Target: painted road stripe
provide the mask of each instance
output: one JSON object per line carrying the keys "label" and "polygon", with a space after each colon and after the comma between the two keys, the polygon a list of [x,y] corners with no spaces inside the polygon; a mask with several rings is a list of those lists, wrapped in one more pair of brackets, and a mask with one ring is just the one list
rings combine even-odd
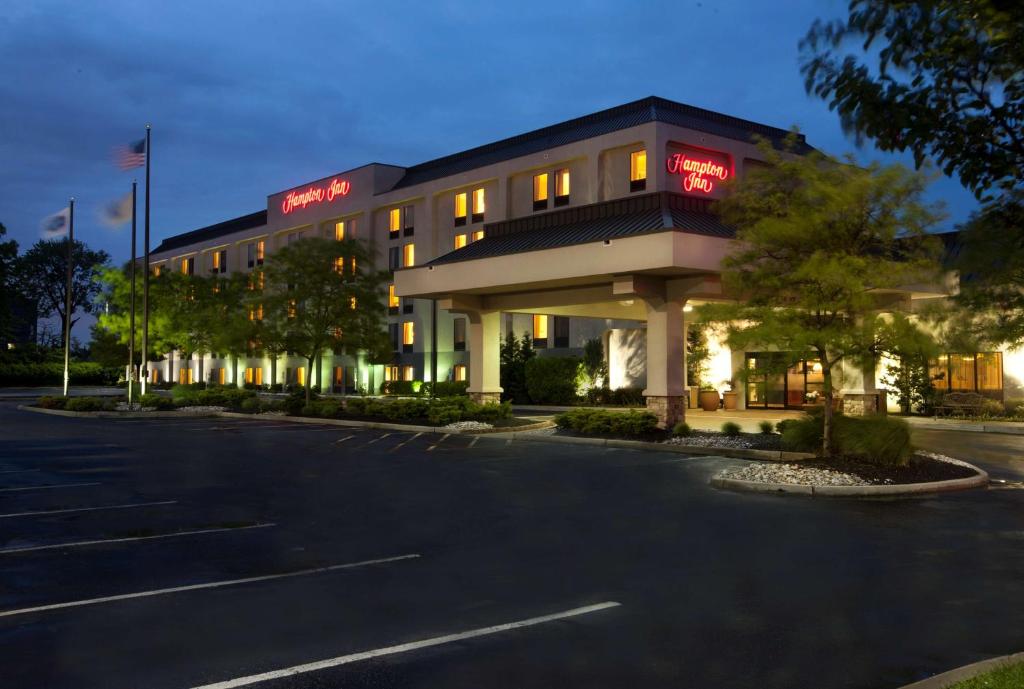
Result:
{"label": "painted road stripe", "polygon": [[39,546],[34,546],[0,549],[0,555],[74,547],[160,539],[185,536],[227,532],[270,527],[277,526],[273,523],[265,523],[247,526],[206,529],[178,532],[167,534],[110,539],[106,539],[72,542]]}
{"label": "painted road stripe", "polygon": [[36,511],[23,512],[6,514],[0,514],[0,519],[5,518],[27,516],[49,515],[92,511],[126,509],[153,506],[177,504],[177,500],[170,500],[163,501],[102,506]]}
{"label": "painted road stripe", "polygon": [[427,448],[427,451],[432,451],[435,449],[448,438],[451,434],[446,433],[434,444]]}
{"label": "painted road stripe", "polygon": [[367,445],[375,443],[388,437],[394,434],[392,433],[384,433],[384,434],[365,443],[363,447],[367,446]]}
{"label": "painted road stripe", "polygon": [[11,470],[0,470],[0,474],[23,473],[38,472],[40,469],[15,469]]}
{"label": "painted road stripe", "polygon": [[406,440],[399,443],[390,449],[389,452],[393,452],[397,450],[410,442],[423,435],[423,432],[418,432]]}
{"label": "painted road stripe", "polygon": [[467,449],[471,449],[472,448],[479,442],[480,438],[479,434],[478,436],[475,436],[468,446]]}
{"label": "painted road stripe", "polygon": [[0,617],[10,616],[105,603],[191,591],[215,588],[323,573],[417,558],[420,554],[408,554],[397,556],[295,571],[281,574],[268,575],[166,588],[104,597],[66,602],[0,612]]}
{"label": "painted road stripe", "polygon": [[596,604],[538,617],[407,643],[328,659],[282,669],[194,687],[192,689],[230,689],[321,670],[383,656],[392,655],[498,633],[578,616],[620,606],[619,602],[604,602]]}
{"label": "painted road stripe", "polygon": [[66,488],[74,487],[97,486],[102,484],[98,482],[91,482],[89,483],[57,484],[49,485],[32,486],[0,489],[0,492],[10,492],[36,490]]}
{"label": "painted road stripe", "polygon": [[334,440],[334,444],[339,444],[349,440],[356,437],[355,435],[349,435],[347,436],[339,439],[335,441]]}

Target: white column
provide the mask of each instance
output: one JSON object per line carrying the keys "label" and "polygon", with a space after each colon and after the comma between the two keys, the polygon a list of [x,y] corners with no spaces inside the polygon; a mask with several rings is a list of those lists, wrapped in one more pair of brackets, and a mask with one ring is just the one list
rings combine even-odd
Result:
{"label": "white column", "polygon": [[684,381],[684,364],[685,350],[683,310],[685,300],[680,298],[667,299],[649,298],[644,300],[647,306],[647,388],[643,391],[648,409],[658,416],[660,425],[669,428],[685,418]]}
{"label": "white column", "polygon": [[499,401],[502,390],[500,386],[500,311],[467,311],[467,334],[469,354],[469,381],[468,392],[471,398],[478,402],[491,401]]}

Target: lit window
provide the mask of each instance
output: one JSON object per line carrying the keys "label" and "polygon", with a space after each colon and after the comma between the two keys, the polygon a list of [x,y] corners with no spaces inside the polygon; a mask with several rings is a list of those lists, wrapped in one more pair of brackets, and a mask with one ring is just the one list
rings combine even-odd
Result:
{"label": "lit window", "polygon": [[548,336],[548,316],[539,314],[533,316],[533,340],[546,340]]}
{"label": "lit window", "polygon": [[340,366],[334,366],[332,379],[334,387],[343,387],[344,383],[344,367]]}
{"label": "lit window", "polygon": [[157,265],[153,267],[153,273],[154,277],[159,277],[161,273],[161,270],[162,266],[158,265]]}
{"label": "lit window", "polygon": [[401,208],[394,208],[389,211],[389,233],[391,237],[396,237],[401,229]]}
{"label": "lit window", "polygon": [[402,379],[405,381],[410,382],[414,380],[414,367],[411,365],[407,365],[403,367],[403,375]]}
{"label": "lit window", "polygon": [[303,387],[306,385],[305,367],[298,367],[296,370],[296,381],[298,386]]}
{"label": "lit window", "polygon": [[541,173],[533,177],[533,205],[535,211],[547,208],[548,194],[548,190],[549,186],[547,173]]}
{"label": "lit window", "polygon": [[220,385],[224,385],[226,382],[226,369],[222,367],[217,369],[217,380]]}
{"label": "lit window", "polygon": [[335,272],[339,273],[343,273],[345,265],[344,262],[344,257],[337,257],[334,262],[334,266]]}
{"label": "lit window", "polygon": [[414,338],[415,334],[414,329],[414,321],[407,321],[402,324],[402,344],[406,346],[412,346],[414,343]]}
{"label": "lit window", "polygon": [[256,306],[255,313],[255,319],[262,322],[264,316],[263,307],[262,303]]}
{"label": "lit window", "polygon": [[265,255],[265,243],[262,239],[256,243],[256,259],[257,265],[262,265],[264,261]]}
{"label": "lit window", "polygon": [[485,190],[482,188],[478,188],[473,191],[472,200],[472,222],[480,222],[483,220],[485,211]]}
{"label": "lit window", "polygon": [[463,225],[466,223],[467,211],[467,192],[462,192],[455,195],[454,200],[454,219],[455,225]]}
{"label": "lit window", "polygon": [[570,192],[570,173],[568,168],[559,169],[555,174],[555,205],[561,205],[567,203]]}
{"label": "lit window", "polygon": [[484,230],[478,230],[473,233],[472,236],[473,241],[476,241],[484,238]]}
{"label": "lit window", "polygon": [[222,260],[221,251],[217,251],[212,254],[212,268],[214,272],[221,272]]}
{"label": "lit window", "polygon": [[187,275],[194,275],[194,258],[186,258],[181,260],[181,273]]}
{"label": "lit window", "polygon": [[350,306],[351,310],[356,310],[357,306],[357,301],[356,297],[352,296],[350,300]]}
{"label": "lit window", "polygon": [[288,318],[296,318],[297,308],[296,301],[293,299],[288,301],[287,314]]}
{"label": "lit window", "polygon": [[396,294],[394,284],[390,284],[389,287],[388,304],[389,308],[397,309],[399,305],[399,299]]}
{"label": "lit window", "polygon": [[466,381],[466,374],[467,370],[465,365],[460,364],[454,366],[453,372],[453,376],[455,381]]}
{"label": "lit window", "polygon": [[346,233],[346,223],[343,221],[339,221],[335,223],[335,240],[341,241],[345,239]]}
{"label": "lit window", "polygon": [[355,275],[357,271],[357,260],[355,256],[352,256],[350,262],[352,275]]}
{"label": "lit window", "polygon": [[386,382],[395,381],[399,379],[399,366],[385,366],[384,374]]}
{"label": "lit window", "polygon": [[631,191],[635,191],[644,189],[647,176],[647,165],[646,150],[632,152],[630,155],[630,175]]}
{"label": "lit window", "polygon": [[456,250],[466,246],[467,242],[467,234],[456,234],[454,241],[454,247]]}
{"label": "lit window", "polygon": [[261,270],[257,274],[256,283],[257,289],[264,290],[265,282],[265,275]]}
{"label": "lit window", "polygon": [[415,265],[415,259],[414,244],[410,243],[405,245],[403,248],[403,267],[410,267]]}
{"label": "lit window", "polygon": [[248,366],[245,370],[245,383],[249,384],[253,384],[255,381],[255,377],[254,368]]}

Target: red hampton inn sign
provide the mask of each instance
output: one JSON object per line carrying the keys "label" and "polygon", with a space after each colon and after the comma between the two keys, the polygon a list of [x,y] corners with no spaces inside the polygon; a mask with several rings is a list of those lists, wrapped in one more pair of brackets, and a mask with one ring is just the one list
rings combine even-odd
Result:
{"label": "red hampton inn sign", "polygon": [[318,204],[325,201],[331,202],[337,198],[345,196],[350,192],[351,186],[349,181],[335,178],[323,186],[310,186],[303,190],[288,192],[282,203],[282,212],[287,214],[297,209],[303,209],[312,204]]}
{"label": "red hampton inn sign", "polygon": [[726,180],[730,175],[729,169],[721,163],[712,159],[701,153],[688,153],[678,152],[669,156],[667,160],[667,169],[669,173],[682,175],[682,189],[687,192],[698,192],[710,194],[714,187],[714,180]]}

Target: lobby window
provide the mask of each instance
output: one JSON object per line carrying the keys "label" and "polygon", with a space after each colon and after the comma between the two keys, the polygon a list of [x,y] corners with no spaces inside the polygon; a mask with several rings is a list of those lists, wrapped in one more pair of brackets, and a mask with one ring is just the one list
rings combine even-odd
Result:
{"label": "lobby window", "polygon": [[414,367],[411,365],[406,365],[402,367],[402,381],[410,382],[414,380]]}
{"label": "lobby window", "polygon": [[1003,379],[1002,352],[982,352],[980,353],[950,353],[941,355],[929,362],[929,373],[933,385],[939,392],[975,392],[992,397],[1001,398],[1003,393]]}
{"label": "lobby window", "polygon": [[408,205],[403,207],[403,236],[412,236],[414,233],[414,205]]}
{"label": "lobby window", "polygon": [[549,177],[548,173],[541,173],[533,177],[533,210],[536,211],[546,209],[548,205],[549,185]]}
{"label": "lobby window", "polygon": [[415,265],[415,257],[414,244],[410,243],[403,246],[403,267],[410,267]]}
{"label": "lobby window", "polygon": [[456,351],[464,351],[466,347],[466,318],[455,318],[453,324],[453,349]]}
{"label": "lobby window", "polygon": [[467,369],[465,365],[460,364],[453,366],[453,379],[459,382],[466,381]]}
{"label": "lobby window", "polygon": [[392,271],[397,270],[400,266],[400,252],[399,247],[395,246],[389,248],[389,269]]}
{"label": "lobby window", "polygon": [[262,385],[262,367],[249,367],[245,369],[244,383],[252,385]]}
{"label": "lobby window", "polygon": [[415,336],[414,321],[406,321],[402,323],[402,351],[407,353],[413,351]]}
{"label": "lobby window", "polygon": [[459,249],[467,245],[467,234],[464,233],[455,235],[454,242],[454,249]]}
{"label": "lobby window", "polygon": [[478,188],[472,191],[472,214],[471,221],[475,223],[484,221],[485,209],[485,190],[482,188]]}
{"label": "lobby window", "polygon": [[646,186],[647,172],[647,161],[646,150],[641,150],[630,153],[630,191],[633,192],[645,190]]}
{"label": "lobby window", "polygon": [[342,242],[346,237],[346,225],[345,221],[339,221],[335,223],[334,231],[335,239]]}
{"label": "lobby window", "polygon": [[533,319],[533,346],[536,348],[546,348],[548,336],[548,324],[549,320],[547,315],[534,314]]}
{"label": "lobby window", "polygon": [[484,230],[480,230],[473,232],[472,237],[473,241],[477,241],[484,238],[485,235]]}
{"label": "lobby window", "polygon": [[401,226],[401,208],[394,208],[389,211],[389,223],[388,221],[389,235],[389,239],[395,239],[400,236]]}
{"label": "lobby window", "polygon": [[462,226],[466,224],[467,218],[467,192],[462,192],[455,195],[454,200],[454,222],[455,226]]}
{"label": "lobby window", "polygon": [[564,168],[556,171],[555,176],[555,194],[554,205],[557,206],[567,205],[569,203],[570,187],[570,172],[568,168]]}
{"label": "lobby window", "polygon": [[389,313],[397,313],[399,306],[399,299],[396,294],[394,284],[390,284],[388,290],[388,305]]}
{"label": "lobby window", "polygon": [[185,275],[190,275],[190,276],[194,274],[194,257],[190,257],[181,260],[181,273]]}
{"label": "lobby window", "polygon": [[399,325],[396,323],[390,323],[389,326],[389,335],[391,340],[392,346],[392,350],[396,352],[399,351]]}

